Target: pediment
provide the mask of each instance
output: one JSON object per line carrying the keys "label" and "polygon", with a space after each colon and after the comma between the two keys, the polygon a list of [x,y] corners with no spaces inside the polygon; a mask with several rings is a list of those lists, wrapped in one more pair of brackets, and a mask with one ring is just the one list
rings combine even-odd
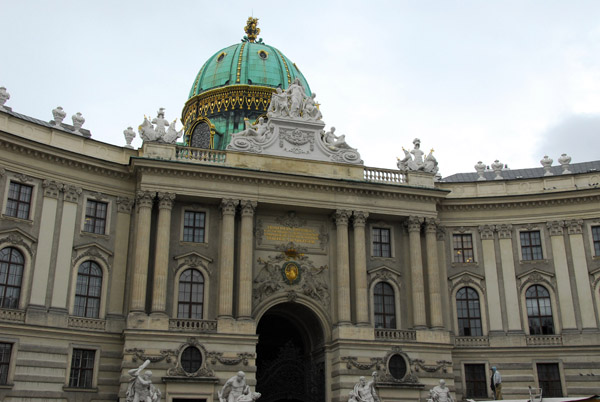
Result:
{"label": "pediment", "polygon": [[485,277],[481,275],[475,273],[469,272],[462,272],[448,277],[450,283],[449,288],[452,290],[460,286],[460,287],[465,286],[478,287],[481,291],[485,291]]}
{"label": "pediment", "polygon": [[528,271],[517,276],[519,287],[521,290],[528,285],[538,283],[538,284],[542,283],[554,288],[555,282],[555,276],[554,274],[537,269],[534,268]]}
{"label": "pediment", "polygon": [[34,246],[37,242],[36,238],[21,230],[21,229],[15,228],[0,231],[0,244],[20,245],[28,251],[30,255],[34,255]]}
{"label": "pediment", "polygon": [[72,263],[75,265],[81,260],[89,257],[93,259],[97,259],[103,262],[107,269],[110,269],[111,264],[109,262],[113,255],[111,251],[97,243],[93,242],[73,247],[74,255],[72,258]]}
{"label": "pediment", "polygon": [[189,252],[178,256],[174,256],[173,259],[179,262],[182,262],[182,260],[196,261],[197,260],[204,261],[207,263],[212,263],[213,259],[200,253],[193,251],[194,252]]}

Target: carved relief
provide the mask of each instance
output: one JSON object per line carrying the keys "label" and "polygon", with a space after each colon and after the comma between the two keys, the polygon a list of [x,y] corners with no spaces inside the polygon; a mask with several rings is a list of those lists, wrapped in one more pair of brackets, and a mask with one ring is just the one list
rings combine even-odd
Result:
{"label": "carved relief", "polygon": [[[403,352],[399,346],[394,346],[391,351],[388,352],[383,359],[382,368],[382,373],[379,378],[380,382],[386,383],[407,384],[419,384],[419,380],[417,376],[413,373],[413,363],[406,353]],[[395,355],[399,355],[403,357],[406,363],[406,374],[402,379],[398,379],[392,376],[389,370],[389,360]]]}
{"label": "carved relief", "polygon": [[360,211],[354,211],[353,214],[353,226],[356,227],[364,227],[369,214],[368,212]]}
{"label": "carved relief", "polygon": [[347,369],[354,367],[360,370],[371,370],[375,367],[375,370],[380,370],[383,362],[383,358],[371,358],[369,363],[359,363],[357,357],[353,356],[349,356],[345,357],[341,357],[340,361],[346,362]]}
{"label": "carved relief", "polygon": [[64,193],[64,200],[69,202],[76,203],[78,202],[79,198],[79,197],[82,193],[82,188],[71,185],[64,185],[63,189]]}
{"label": "carved relief", "polygon": [[566,227],[567,225],[569,235],[576,234],[582,234],[583,232],[583,220],[571,220],[566,222]]}
{"label": "carved relief", "polygon": [[[279,147],[284,149],[285,151],[297,154],[307,154],[314,151],[314,144],[315,138],[313,132],[308,130],[301,130],[297,128],[287,128],[281,127],[279,130]],[[309,144],[309,150],[303,149],[302,145]],[[285,142],[286,142],[293,146],[286,146]]]}
{"label": "carved relief", "polygon": [[130,214],[133,204],[133,200],[127,197],[117,197],[116,203],[117,205],[118,211],[119,213],[123,213]]}
{"label": "carved relief", "polygon": [[228,199],[223,199],[220,205],[221,211],[223,215],[235,215],[236,209],[237,206],[239,202],[238,200]]}
{"label": "carved relief", "polygon": [[407,222],[407,227],[409,232],[420,232],[421,228],[421,225],[424,219],[424,218],[416,216],[410,216]]}
{"label": "carved relief", "polygon": [[177,262],[177,267],[174,269],[177,271],[183,267],[196,268],[200,267],[204,269],[210,275],[212,275],[212,271],[209,264],[213,262],[212,259],[201,254],[195,252],[191,252],[183,255],[173,257]]}
{"label": "carved relief", "polygon": [[519,276],[518,284],[520,291],[522,291],[530,286],[534,284],[543,284],[550,289],[555,289],[555,278],[553,274],[548,273],[537,270],[533,270]]}
{"label": "carved relief", "polygon": [[[205,377],[215,377],[214,372],[207,367],[207,358],[209,354],[203,345],[199,343],[197,339],[193,338],[188,338],[187,342],[181,345],[175,353],[177,357],[175,367],[170,368],[166,371],[168,376],[181,376],[190,378]],[[181,364],[181,354],[189,347],[193,347],[199,350],[202,357],[200,368],[196,371],[192,373],[185,371]]]}
{"label": "carved relief", "polygon": [[108,270],[110,270],[110,266],[109,259],[112,258],[112,253],[108,250],[99,245],[94,243],[77,246],[74,250],[75,254],[72,258],[72,264],[76,266],[78,262],[88,258],[95,259],[101,261]]}
{"label": "carved relief", "polygon": [[402,285],[400,281],[400,274],[385,266],[384,266],[371,270],[368,273],[369,283],[370,285],[377,281],[393,282],[397,287],[398,289],[402,289]]}
{"label": "carved relief", "polygon": [[563,232],[563,228],[565,225],[564,221],[562,221],[556,220],[558,221],[553,221],[547,222],[547,226],[549,230],[550,236],[562,236],[564,231]]}
{"label": "carved relief", "polygon": [[446,228],[443,226],[438,225],[437,228],[436,237],[437,241],[444,241],[446,237]]}
{"label": "carved relief", "polygon": [[138,207],[139,208],[143,207],[148,208],[152,208],[154,200],[154,198],[156,194],[155,192],[145,191],[138,191],[136,194],[136,203]]}
{"label": "carved relief", "polygon": [[482,241],[483,240],[493,240],[494,238],[494,226],[492,225],[482,225],[478,227]]}
{"label": "carved relief", "polygon": [[175,197],[176,199],[176,193],[158,192],[157,197],[158,195],[159,207],[161,209],[169,209],[169,210],[173,208]]}
{"label": "carved relief", "polygon": [[17,180],[23,183],[25,183],[29,182],[33,180],[32,178],[24,174],[20,173],[21,174],[17,174],[13,177]]}
{"label": "carved relief", "polygon": [[333,218],[334,218],[336,225],[348,225],[348,220],[350,216],[350,211],[346,210],[337,210],[334,214]]}
{"label": "carved relief", "polygon": [[512,225],[510,224],[503,224],[499,225],[496,225],[496,229],[498,233],[499,238],[502,239],[511,239],[512,237]]}
{"label": "carved relief", "polygon": [[[437,233],[437,227],[439,223],[439,220],[434,218],[427,218],[425,221],[425,232],[428,233]],[[463,229],[464,231],[464,228],[460,228]]]}
{"label": "carved relief", "polygon": [[248,353],[237,353],[236,358],[224,358],[222,352],[208,352],[207,356],[211,363],[216,366],[217,362],[226,365],[237,365],[241,363],[245,366],[248,366],[249,362],[249,359],[254,359],[256,354]]}
{"label": "carved relief", "polygon": [[36,243],[34,239],[26,235],[18,229],[14,229],[1,233],[6,236],[0,237],[0,244],[17,245],[22,247],[27,250],[28,254],[32,257],[35,252],[33,248],[33,244]]}
{"label": "carved relief", "polygon": [[125,353],[132,354],[132,362],[136,362],[141,361],[150,360],[150,362],[155,363],[165,360],[170,364],[177,355],[177,350],[160,350],[159,355],[150,355],[146,354],[145,349],[132,348],[130,349],[125,349]]}
{"label": "carved relief", "polygon": [[244,216],[253,216],[256,208],[257,206],[257,202],[248,200],[243,200],[240,202],[241,208],[241,215]]}
{"label": "carved relief", "polygon": [[307,224],[306,220],[302,219],[299,218],[294,211],[290,211],[283,217],[276,217],[275,220],[278,223],[283,226],[294,228],[305,226]]}

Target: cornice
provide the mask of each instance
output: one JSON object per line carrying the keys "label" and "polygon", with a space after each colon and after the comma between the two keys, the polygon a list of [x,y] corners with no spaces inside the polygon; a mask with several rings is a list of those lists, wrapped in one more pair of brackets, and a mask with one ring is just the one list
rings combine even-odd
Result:
{"label": "cornice", "polygon": [[[44,144],[31,141],[20,137],[19,140],[28,144],[21,144],[7,140],[7,138],[0,137],[0,148],[9,150],[12,154],[16,153],[28,156],[27,157],[58,164],[77,170],[90,172],[103,176],[107,176],[122,179],[127,179],[131,178],[131,174],[128,170],[127,166],[118,164],[114,162],[106,161],[99,159],[97,163],[91,162],[86,162],[84,159],[94,160],[95,158],[85,155],[81,155],[74,152],[67,151]],[[9,132],[4,134],[13,136]]]}
{"label": "cornice", "polygon": [[492,202],[488,200],[480,200],[480,203],[474,203],[478,200],[468,199],[452,199],[452,203],[447,203],[445,199],[439,205],[440,211],[458,211],[481,210],[496,210],[522,208],[530,208],[547,207],[561,205],[569,205],[587,203],[596,203],[600,202],[600,194],[583,194],[579,191],[594,192],[598,192],[593,190],[580,190],[571,192],[566,195],[562,193],[560,198],[555,195],[544,194],[545,199],[529,200],[500,200]]}
{"label": "cornice", "polygon": [[[183,169],[176,161],[168,167],[146,166],[140,166],[144,161],[140,158],[136,158],[134,162],[134,170],[141,174],[202,179],[218,182],[241,183],[245,184],[296,189],[315,192],[347,193],[351,195],[422,202],[439,203],[441,198],[445,197],[447,193],[438,190],[406,186],[398,186],[380,185],[375,183],[338,179],[288,174],[276,172],[254,171],[246,169],[239,169],[225,166],[193,165],[194,170],[190,169],[186,165]],[[170,163],[165,161],[159,161],[163,163]],[[198,169],[202,166],[202,172]]]}

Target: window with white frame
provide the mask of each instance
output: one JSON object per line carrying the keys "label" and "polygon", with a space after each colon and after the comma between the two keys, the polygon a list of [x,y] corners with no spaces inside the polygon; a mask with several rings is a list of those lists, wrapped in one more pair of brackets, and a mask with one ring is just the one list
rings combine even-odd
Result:
{"label": "window with white frame", "polygon": [[178,300],[178,318],[193,319],[203,319],[204,284],[204,278],[201,272],[195,269],[190,268],[182,272],[179,279]]}
{"label": "window with white frame", "polygon": [[2,342],[0,345],[0,385],[4,385],[8,384],[8,377],[13,344],[9,343]]}
{"label": "window with white frame", "polygon": [[453,262],[458,263],[474,263],[474,250],[473,245],[472,234],[468,233],[466,234],[453,234]]}
{"label": "window with white frame", "polygon": [[594,226],[591,228],[592,234],[592,239],[594,250],[594,256],[600,256],[600,226]]}
{"label": "window with white frame", "polygon": [[79,266],[78,270],[73,315],[82,317],[95,318],[99,318],[101,296],[103,275],[101,267],[93,261],[85,261]]}
{"label": "window with white frame", "polygon": [[96,234],[105,234],[106,230],[108,203],[89,199],[87,199],[86,203],[86,207],[84,225],[83,231]]}
{"label": "window with white frame", "polygon": [[192,211],[184,211],[183,239],[183,241],[187,242],[204,243],[205,241],[206,212]]}
{"label": "window with white frame", "polygon": [[480,307],[479,296],[476,290],[470,287],[462,287],[456,294],[456,300],[459,336],[482,336],[482,329]]}
{"label": "window with white frame", "polygon": [[521,258],[523,261],[542,260],[543,258],[542,246],[541,237],[540,231],[521,231],[520,234]]}
{"label": "window with white frame", "polygon": [[6,208],[5,215],[27,220],[30,216],[31,203],[32,201],[33,187],[31,186],[16,182],[11,181],[9,185],[9,189]]}
{"label": "window with white frame", "polygon": [[392,286],[384,282],[380,282],[375,285],[373,297],[374,297],[374,310],[375,328],[396,329],[395,295]]}
{"label": "window with white frame", "polygon": [[24,267],[24,258],[20,251],[12,247],[7,247],[0,250],[0,308],[16,309],[19,305]]}
{"label": "window with white frame", "polygon": [[96,354],[96,350],[80,349],[73,349],[72,354],[69,382],[69,387],[74,388],[92,388],[93,384],[94,369]]}
{"label": "window with white frame", "polygon": [[530,335],[549,335],[554,334],[554,328],[550,295],[548,291],[544,286],[538,285],[533,285],[528,288],[526,292],[526,305]]}
{"label": "window with white frame", "polygon": [[372,255],[375,257],[391,257],[391,232],[389,228],[374,227],[372,230]]}

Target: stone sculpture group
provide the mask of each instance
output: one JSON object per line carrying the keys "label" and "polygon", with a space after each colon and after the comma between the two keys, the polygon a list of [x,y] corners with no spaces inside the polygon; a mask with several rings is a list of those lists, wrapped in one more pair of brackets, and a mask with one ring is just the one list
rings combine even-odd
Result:
{"label": "stone sculpture group", "polygon": [[126,402],[160,402],[161,397],[161,393],[159,389],[155,387],[151,380],[152,374],[151,370],[146,370],[143,374],[142,371],[150,364],[150,360],[146,360],[142,365],[135,369],[128,370],[128,373],[131,377],[126,393]]}
{"label": "stone sculpture group", "polygon": [[372,381],[367,381],[365,377],[361,376],[358,383],[356,383],[352,391],[350,392],[348,402],[381,402],[377,394],[375,386],[376,384],[377,372],[372,372]]}
{"label": "stone sculpture group", "polygon": [[439,170],[437,161],[433,155],[433,148],[426,157],[424,157],[425,153],[420,148],[420,139],[416,137],[413,141],[414,147],[410,152],[403,147],[402,149],[405,155],[402,159],[398,158],[397,168],[402,172],[411,171],[421,171],[436,174]]}
{"label": "stone sculpture group", "polygon": [[256,401],[261,395],[260,393],[251,391],[245,380],[245,374],[243,371],[239,371],[236,375],[227,380],[221,391],[218,392],[219,402],[249,402]]}
{"label": "stone sculpture group", "polygon": [[268,118],[277,117],[300,119],[310,121],[322,120],[322,115],[317,106],[315,101],[316,93],[314,93],[310,96],[306,95],[305,91],[298,78],[297,77],[285,92],[279,87],[272,96],[271,102],[267,114]]}
{"label": "stone sculpture group", "polygon": [[165,119],[165,109],[161,107],[157,113],[157,117],[151,121],[145,116],[142,124],[138,127],[138,131],[143,141],[152,141],[171,144],[174,144],[178,138],[182,136],[184,130],[177,131],[175,127],[176,123],[176,118],[170,125],[167,119]]}

